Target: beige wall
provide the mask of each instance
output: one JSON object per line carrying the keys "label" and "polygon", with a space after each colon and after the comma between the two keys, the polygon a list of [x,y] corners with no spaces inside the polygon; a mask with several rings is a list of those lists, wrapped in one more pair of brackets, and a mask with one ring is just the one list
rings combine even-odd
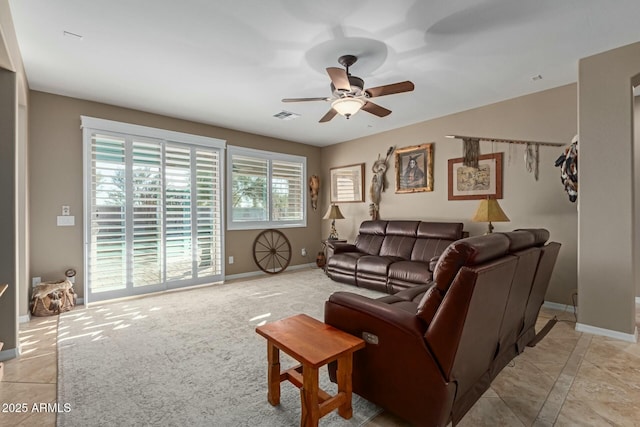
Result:
{"label": "beige wall", "polygon": [[[82,156],[82,133],[80,127],[80,115],[82,115],[224,139],[227,144],[306,156],[308,175],[320,173],[320,148],[302,144],[220,128],[113,106],[40,92],[32,91],[30,95],[30,131],[31,239],[31,276],[41,276],[43,280],[58,279],[68,267],[76,268],[79,278],[83,277],[83,224],[82,217],[83,195]],[[320,212],[309,210],[307,228],[293,228],[283,230],[291,242],[293,255],[291,266],[315,261],[314,251],[319,247],[320,233]],[[234,265],[226,265],[226,276],[257,271],[251,249],[253,240],[261,230],[226,232],[226,256],[234,256]],[[76,220],[75,227],[56,227],[56,216],[60,214],[62,205],[69,205]],[[83,293],[81,278],[76,288],[80,297]],[[304,246],[309,252],[308,258],[303,258],[300,253]]]}
{"label": "beige wall", "polygon": [[[444,138],[449,134],[559,142],[568,144],[576,133],[577,119],[576,85],[570,85],[427,121],[392,131],[328,147],[322,150],[323,181],[327,183],[329,167],[366,162],[367,203],[341,204],[340,207],[346,219],[337,221],[337,228],[342,238],[354,239],[361,221],[368,219],[369,189],[372,176],[371,167],[379,153],[384,156],[388,147],[395,144],[398,148],[430,142],[434,142],[434,192],[395,194],[395,165],[392,159],[387,175],[391,187],[383,194],[380,209],[382,219],[412,219],[463,222],[471,235],[483,234],[486,228],[486,223],[474,223],[470,221],[479,201],[448,201],[447,160],[462,156],[462,141]],[[577,287],[576,269],[577,259],[577,205],[569,201],[559,178],[559,169],[553,165],[564,148],[540,147],[539,181],[535,181],[533,175],[527,172],[524,163],[524,145],[481,143],[481,153],[504,152],[503,199],[499,202],[512,222],[494,224],[497,232],[526,227],[543,227],[550,231],[551,239],[561,243],[562,247],[546,299],[563,304],[570,303],[570,295]],[[324,186],[323,209],[328,205],[328,187]],[[328,232],[328,221],[323,222],[323,236]]]}
{"label": "beige wall", "polygon": [[578,266],[580,310],[578,314],[579,327],[584,325],[633,335],[636,329],[635,306],[637,249],[635,238],[634,198],[633,113],[632,80],[640,71],[640,42],[582,59],[579,63],[579,123],[580,145],[579,249],[580,261]]}

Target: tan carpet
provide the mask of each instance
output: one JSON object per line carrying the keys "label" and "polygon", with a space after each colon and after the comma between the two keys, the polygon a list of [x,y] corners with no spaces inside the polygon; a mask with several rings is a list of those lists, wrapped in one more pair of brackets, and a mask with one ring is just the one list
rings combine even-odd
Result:
{"label": "tan carpet", "polygon": [[[300,421],[299,391],[289,383],[282,383],[281,406],[273,407],[267,402],[266,359],[266,340],[255,333],[255,327],[265,321],[272,321],[298,313],[306,313],[322,321],[324,300],[332,293],[341,289],[378,297],[375,292],[333,282],[317,268],[255,279],[95,306],[66,313],[60,316],[58,346],[58,403],[71,405],[71,412],[58,414],[59,426],[245,426],[298,426]],[[354,417],[347,421],[333,413],[321,419],[320,426],[359,426],[380,411],[376,406],[354,394]],[[330,393],[335,392],[335,386],[329,382],[326,369],[322,369],[320,383]],[[294,366],[293,360],[282,355],[282,367]]]}

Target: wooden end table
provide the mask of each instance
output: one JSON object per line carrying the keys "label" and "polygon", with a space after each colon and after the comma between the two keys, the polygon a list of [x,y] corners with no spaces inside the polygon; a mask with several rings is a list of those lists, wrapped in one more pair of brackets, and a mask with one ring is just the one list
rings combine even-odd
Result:
{"label": "wooden end table", "polygon": [[[352,417],[352,356],[354,352],[364,347],[366,343],[361,339],[328,325],[304,314],[294,316],[269,323],[256,328],[256,332],[267,339],[268,377],[268,402],[276,407],[280,402],[280,382],[287,380],[300,389],[302,411],[301,426],[317,426],[320,418],[336,409],[341,417],[348,419]],[[337,374],[338,392],[334,397],[319,388],[318,368],[337,360],[338,367]],[[281,373],[279,352],[281,350],[302,364]]]}

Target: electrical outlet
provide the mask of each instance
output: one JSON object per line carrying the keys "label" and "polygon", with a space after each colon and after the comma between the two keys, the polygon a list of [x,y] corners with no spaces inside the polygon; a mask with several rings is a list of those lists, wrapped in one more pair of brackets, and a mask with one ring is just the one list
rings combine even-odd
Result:
{"label": "electrical outlet", "polygon": [[306,248],[302,248],[301,250],[301,254],[304,258],[305,257],[307,256],[307,252]]}
{"label": "electrical outlet", "polygon": [[233,256],[229,256],[228,261],[229,264],[233,264],[234,262],[234,258]]}
{"label": "electrical outlet", "polygon": [[32,280],[32,287],[36,286],[41,283],[41,277],[33,277]]}

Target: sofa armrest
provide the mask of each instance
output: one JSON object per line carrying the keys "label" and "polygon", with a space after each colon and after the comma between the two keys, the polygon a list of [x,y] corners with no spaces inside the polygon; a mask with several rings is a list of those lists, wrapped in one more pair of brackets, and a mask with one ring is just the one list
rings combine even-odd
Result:
{"label": "sofa armrest", "polygon": [[[364,348],[354,353],[352,380],[353,392],[393,413],[402,414],[403,418],[417,425],[446,425],[456,390],[456,383],[445,381],[440,369],[423,337],[424,327],[415,314],[385,302],[346,292],[335,292],[325,303],[325,323],[358,337],[362,337],[367,343]],[[336,364],[332,362],[328,366],[330,379],[335,382],[337,373]]]}
{"label": "sofa armrest", "polygon": [[414,313],[395,307],[391,304],[357,294],[346,292],[334,292],[325,304],[325,320],[329,319],[329,325],[332,322],[340,322],[344,325],[333,325],[345,330],[341,326],[348,326],[351,320],[340,316],[334,316],[332,312],[332,308],[340,307],[340,311],[345,312],[357,313],[359,317],[365,316],[371,321],[375,319],[375,322],[366,322],[370,325],[377,323],[384,324],[385,329],[394,329],[422,341],[424,332],[424,326]]}
{"label": "sofa armrest", "polygon": [[328,242],[327,244],[329,248],[333,251],[334,256],[336,254],[350,252],[360,252],[358,248],[355,245],[347,243],[333,242]]}

